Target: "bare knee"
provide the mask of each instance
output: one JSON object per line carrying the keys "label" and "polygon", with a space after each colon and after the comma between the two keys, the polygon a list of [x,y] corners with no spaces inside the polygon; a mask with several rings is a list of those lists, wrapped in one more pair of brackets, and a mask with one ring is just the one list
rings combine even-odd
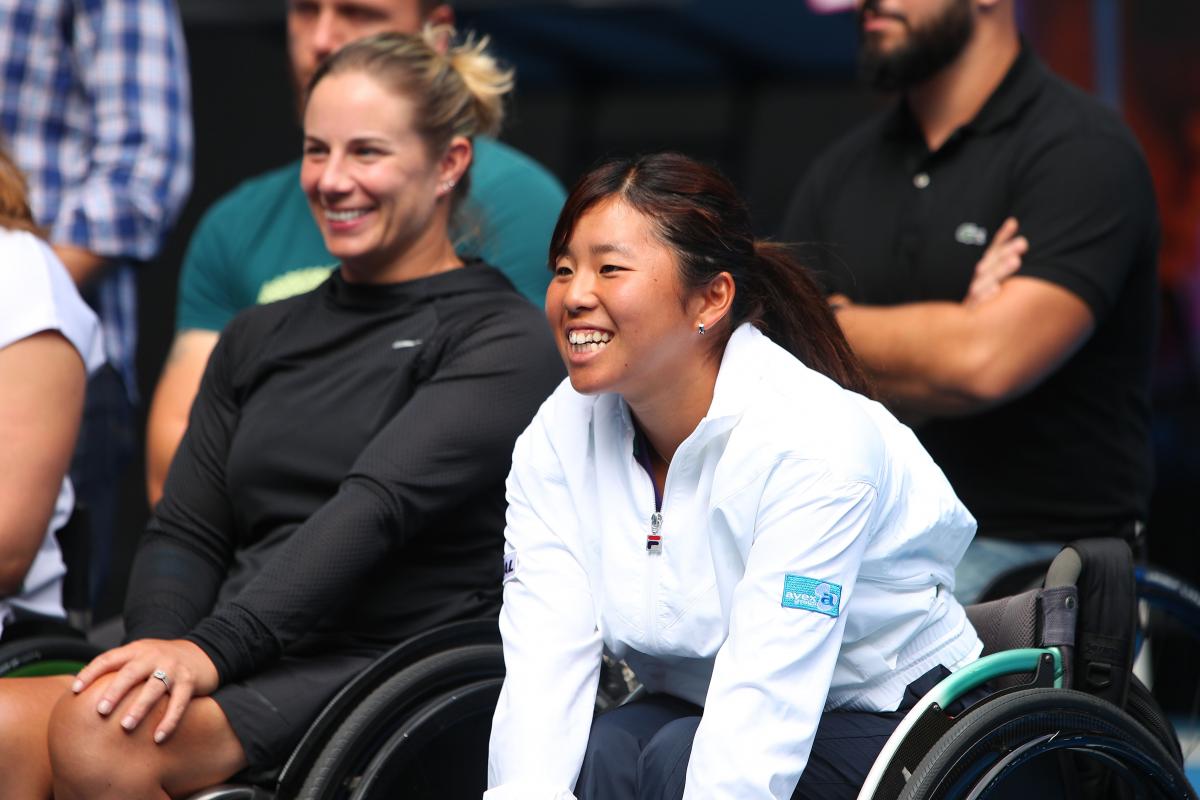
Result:
{"label": "bare knee", "polygon": [[67,690],[68,678],[40,678],[32,679],[8,678],[0,682],[0,763],[4,768],[4,779],[0,784],[0,799],[49,797],[51,788],[50,767],[47,745],[47,732],[50,713],[55,703]]}
{"label": "bare knee", "polygon": [[[48,727],[49,752],[56,800],[71,800],[75,798],[165,798],[153,753],[152,724],[147,719],[133,732],[125,731],[120,724],[122,706],[104,717],[95,710],[107,680],[102,679],[78,696],[68,693],[59,700],[51,714]],[[140,758],[137,751],[148,747]]]}

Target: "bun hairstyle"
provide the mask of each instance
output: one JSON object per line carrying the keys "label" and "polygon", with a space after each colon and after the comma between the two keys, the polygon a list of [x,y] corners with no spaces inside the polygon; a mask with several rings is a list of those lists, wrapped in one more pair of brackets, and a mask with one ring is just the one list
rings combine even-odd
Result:
{"label": "bun hairstyle", "polygon": [[[321,64],[313,75],[305,91],[306,104],[317,84],[328,76],[348,72],[364,72],[395,92],[409,99],[415,106],[415,125],[429,149],[431,157],[442,154],[454,136],[496,135],[503,122],[505,97],[514,88],[514,71],[502,67],[487,49],[490,39],[467,34],[459,39],[450,25],[426,25],[420,34],[383,33],[360,39],[342,48]],[[469,172],[456,185],[456,197],[466,196]]]}
{"label": "bun hairstyle", "polygon": [[28,202],[26,178],[6,152],[0,149],[0,227],[12,230],[24,230],[44,238],[46,232],[34,222],[32,211]]}
{"label": "bun hairstyle", "polygon": [[585,212],[603,200],[615,197],[646,216],[659,238],[675,255],[685,293],[702,289],[723,271],[731,275],[737,288],[728,323],[715,328],[714,346],[723,346],[734,329],[743,322],[752,323],[803,362],[848,389],[873,397],[872,385],[845,338],[812,275],[793,256],[786,245],[754,239],[748,209],[730,182],[718,171],[678,153],[665,153],[606,162],[583,177],[573,188],[564,205],[551,240],[550,261],[563,255],[576,225]]}

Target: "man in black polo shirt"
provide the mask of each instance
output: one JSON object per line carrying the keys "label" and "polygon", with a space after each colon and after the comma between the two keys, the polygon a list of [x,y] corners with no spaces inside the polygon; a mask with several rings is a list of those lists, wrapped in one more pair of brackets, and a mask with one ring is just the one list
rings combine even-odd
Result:
{"label": "man in black polo shirt", "polygon": [[859,8],[862,71],[878,88],[902,92],[895,106],[853,131],[818,160],[797,190],[780,238],[812,244],[809,262],[822,273],[843,329],[891,407],[908,420],[980,523],[979,535],[959,569],[959,593],[969,599],[998,571],[1053,553],[1057,542],[1093,535],[1131,535],[1146,517],[1153,475],[1149,430],[1149,373],[1156,326],[1157,219],[1150,177],[1137,143],[1114,113],[1049,73],[1018,37],[1011,0],[869,0]]}

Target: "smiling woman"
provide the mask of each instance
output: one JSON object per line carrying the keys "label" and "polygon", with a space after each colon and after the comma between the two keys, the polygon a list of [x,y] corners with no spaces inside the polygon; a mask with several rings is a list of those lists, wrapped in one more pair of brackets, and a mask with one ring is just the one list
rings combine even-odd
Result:
{"label": "smiling woman", "polygon": [[304,116],[305,139],[300,181],[329,251],[340,260],[343,276],[351,282],[384,283],[417,277],[461,265],[447,234],[450,216],[457,201],[466,195],[472,151],[471,136],[495,134],[502,118],[502,98],[512,89],[512,73],[499,68],[484,49],[486,43],[468,41],[441,55],[435,45],[450,35],[449,27],[428,27],[425,37],[373,36],[341,51],[316,69],[309,85]]}
{"label": "smiling woman", "polygon": [[96,657],[76,678],[0,681],[0,764],[25,768],[6,771],[0,797],[145,798],[186,795],[249,768],[258,776],[278,766],[329,697],[389,646],[446,622],[496,618],[499,602],[505,477],[514,440],[563,374],[543,318],[496,269],[458,257],[447,235],[447,218],[468,177],[474,134],[494,131],[512,78],[472,41],[442,49],[452,32],[433,28],[423,36],[379,35],[354,43],[327,60],[312,79],[307,106],[303,184],[327,244],[342,265],[310,293],[246,310],[224,330],[210,360],[186,432],[134,561],[125,611],[127,644]]}
{"label": "smiling woman", "polygon": [[[611,800],[699,798],[853,798],[904,705],[943,675],[976,659],[982,645],[951,592],[954,566],[974,533],[974,521],[911,432],[868,396],[867,381],[812,279],[782,245],[755,241],[746,207],[722,175],[681,155],[663,154],[605,164],[583,178],[569,195],[552,239],[553,277],[545,308],[570,377],[546,402],[515,447],[509,480],[504,603],[501,619],[507,673],[491,733],[488,800]],[[592,721],[595,689],[603,650],[627,661],[650,693]]]}

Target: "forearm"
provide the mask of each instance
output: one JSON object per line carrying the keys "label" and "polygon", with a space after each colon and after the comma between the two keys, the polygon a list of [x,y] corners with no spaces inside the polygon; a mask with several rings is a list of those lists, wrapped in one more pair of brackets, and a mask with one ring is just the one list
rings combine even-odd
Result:
{"label": "forearm", "polygon": [[131,569],[124,615],[127,641],[146,638],[175,639],[184,635],[211,611],[224,577],[224,567],[157,530],[157,524],[153,519]]}
{"label": "forearm", "polygon": [[921,302],[888,307],[848,305],[838,310],[837,319],[852,347],[870,373],[882,397],[897,411],[907,416],[970,414],[983,410],[1004,399],[1006,384],[987,337],[980,334],[980,308],[949,302]]}

